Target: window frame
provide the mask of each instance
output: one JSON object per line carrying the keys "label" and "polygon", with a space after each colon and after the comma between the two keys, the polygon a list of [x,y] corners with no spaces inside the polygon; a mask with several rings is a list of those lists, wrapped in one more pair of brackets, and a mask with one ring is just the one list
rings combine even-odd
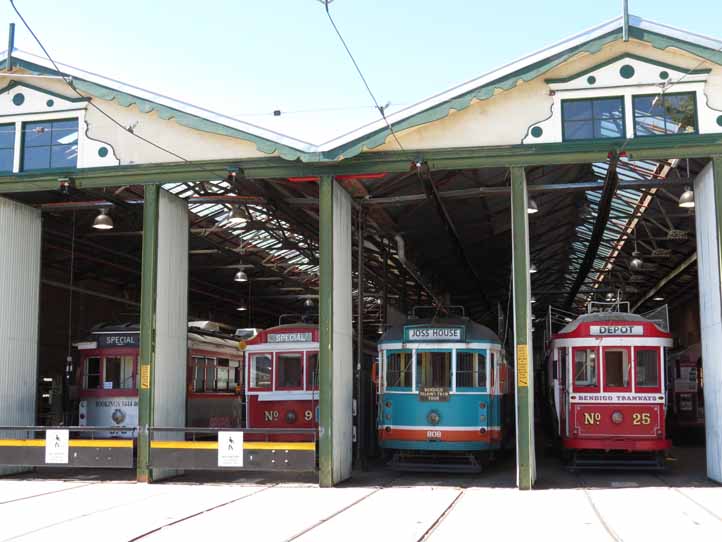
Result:
{"label": "window frame", "polygon": [[[134,356],[127,354],[107,354],[102,356],[102,376],[101,389],[108,391],[122,391],[135,389],[135,361]],[[117,359],[121,360],[120,370],[121,384],[122,386],[122,375],[123,359],[130,359],[130,387],[121,387],[105,388],[105,384],[108,380],[108,359]]]}
{"label": "window frame", "polygon": [[[317,391],[319,388],[319,381],[318,377],[319,371],[319,351],[312,350],[305,352],[304,371],[304,385],[306,390],[311,391]],[[310,371],[310,365],[311,357],[315,354],[316,356],[316,370],[315,372],[317,376],[314,386],[310,378],[314,371]]]}
{"label": "window frame", "polygon": [[[139,353],[137,348],[121,347],[116,347],[112,348],[104,348],[82,349],[79,362],[79,369],[76,381],[79,387],[80,394],[85,397],[119,397],[136,396],[138,392],[138,368]],[[103,383],[105,380],[105,359],[108,357],[128,357],[132,358],[132,377],[133,385],[129,388],[123,388],[103,389]],[[87,386],[87,360],[90,358],[100,358],[100,380],[99,387],[89,389]]]}
{"label": "window frame", "polygon": [[[599,347],[581,346],[572,347],[572,353],[570,362],[572,379],[571,380],[572,388],[573,392],[590,393],[599,393],[600,391],[601,378],[600,373],[600,351]],[[586,352],[591,351],[595,351],[595,360],[596,384],[592,386],[578,385],[576,377],[576,351],[582,351]]]}
{"label": "window frame", "polygon": [[[635,378],[633,368],[633,362],[631,348],[630,346],[616,346],[602,346],[602,355],[600,360],[603,371],[603,391],[610,393],[631,393],[632,391],[633,379]],[[606,361],[606,353],[609,351],[617,351],[625,353],[628,361],[627,374],[627,386],[609,386],[607,382]]]}
{"label": "window frame", "polygon": [[[416,357],[414,349],[407,349],[402,348],[398,349],[394,349],[384,350],[384,368],[383,375],[384,391],[397,392],[412,392],[416,390],[415,373],[415,363]],[[410,382],[408,386],[389,386],[388,381],[388,356],[393,355],[394,354],[408,354],[410,359]]]}
{"label": "window frame", "polygon": [[[431,347],[426,347],[424,348],[418,348],[414,349],[412,359],[414,391],[418,393],[421,389],[419,382],[419,365],[420,354],[427,353],[432,353],[436,352],[449,354],[449,386],[445,388],[451,392],[455,383],[454,374],[455,348]],[[434,388],[444,386],[430,386]]]}
{"label": "window frame", "polygon": [[[273,352],[260,351],[256,352],[248,352],[247,369],[248,373],[246,381],[248,386],[247,389],[251,391],[266,392],[270,392],[274,390],[275,382],[275,358]],[[270,369],[271,367],[270,378],[270,386],[264,387],[253,386],[253,377],[252,373],[253,369],[253,359],[258,356],[264,356],[269,357],[271,362]]]}
{"label": "window frame", "polygon": [[[20,144],[17,150],[19,154],[18,159],[18,172],[27,173],[25,172],[38,173],[56,171],[73,170],[77,169],[80,158],[81,130],[81,119],[78,115],[74,117],[67,117],[40,119],[28,119],[24,118],[16,122],[16,131],[18,123],[20,126]],[[49,161],[52,161],[52,151],[54,146],[64,146],[62,145],[54,145],[52,141],[52,126],[55,122],[76,121],[77,125],[77,154],[74,166],[64,166],[41,168],[26,169],[25,164],[25,152],[26,148],[25,135],[25,127],[30,124],[47,123],[51,124],[51,140],[49,145],[40,145],[31,148],[49,147]]]}
{"label": "window frame", "polygon": [[[455,349],[455,358],[456,362],[454,368],[452,378],[452,384],[456,393],[486,393],[490,389],[491,375],[491,353],[489,348],[463,348],[461,349]],[[457,378],[459,363],[459,353],[475,353],[484,357],[484,386],[458,386]],[[473,381],[474,370],[471,371]],[[468,371],[463,372],[468,373]]]}
{"label": "window frame", "polygon": [[[634,393],[654,393],[659,394],[662,390],[662,381],[664,377],[662,370],[662,355],[660,347],[656,346],[635,346],[633,350],[633,367],[634,389]],[[637,362],[637,355],[639,351],[652,351],[656,353],[657,377],[657,386],[639,386],[637,383],[637,372],[638,367]]]}
{"label": "window frame", "polygon": [[[612,96],[600,96],[577,98],[572,98],[560,99],[560,111],[562,143],[586,142],[591,141],[613,141],[626,139],[627,135],[627,126],[626,95],[614,95]],[[618,137],[601,137],[581,138],[569,139],[567,136],[567,131],[565,127],[564,108],[564,103],[587,101],[592,103],[592,117],[590,120],[592,123],[592,135],[594,132],[594,121],[599,119],[595,119],[593,111],[593,101],[606,100],[609,99],[617,99],[621,100],[622,109],[621,110],[622,130],[622,135]]]}
{"label": "window frame", "polygon": [[661,95],[657,93],[633,94],[630,96],[631,102],[633,129],[634,138],[638,137],[643,139],[673,136],[682,136],[699,135],[699,109],[698,105],[697,92],[693,91],[662,93],[663,99],[670,96],[687,95],[692,95],[694,104],[695,130],[691,132],[677,133],[666,133],[667,120],[667,116],[664,117],[665,125],[665,133],[661,134],[657,134],[639,135],[637,128],[637,119],[635,103],[635,98],[654,97]]}
{"label": "window frame", "polygon": [[[277,351],[274,356],[273,363],[273,374],[274,390],[291,391],[299,391],[304,389],[305,383],[305,351],[299,350],[295,350],[291,351]],[[300,386],[280,386],[279,369],[279,357],[285,355],[299,355],[300,357],[299,363],[301,371],[300,382]]]}
{"label": "window frame", "polygon": [[0,172],[5,173],[14,173],[16,165],[16,157],[18,142],[18,137],[17,130],[18,132],[17,122],[10,122],[6,123],[2,122],[4,123],[0,123],[0,128],[7,126],[8,127],[12,126],[13,130],[12,145],[11,147],[0,147],[0,150],[11,150],[11,164],[9,170],[4,170],[0,169]]}

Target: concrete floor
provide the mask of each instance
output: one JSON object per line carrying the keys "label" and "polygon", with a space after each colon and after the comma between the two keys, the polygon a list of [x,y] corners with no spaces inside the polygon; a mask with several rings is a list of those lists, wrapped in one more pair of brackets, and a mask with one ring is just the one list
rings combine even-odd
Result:
{"label": "concrete floor", "polygon": [[196,540],[313,541],[463,541],[498,536],[511,541],[525,538],[584,541],[597,540],[722,541],[722,487],[705,480],[703,448],[677,448],[664,473],[592,471],[574,475],[563,469],[555,458],[540,456],[538,490],[523,493],[514,489],[513,457],[497,462],[480,475],[400,474],[378,469],[355,474],[353,480],[335,489],[318,489],[310,476],[298,475],[294,477],[198,473],[151,485],[132,483],[130,473],[46,471],[0,479],[0,541],[126,541],[137,540],[160,541]]}

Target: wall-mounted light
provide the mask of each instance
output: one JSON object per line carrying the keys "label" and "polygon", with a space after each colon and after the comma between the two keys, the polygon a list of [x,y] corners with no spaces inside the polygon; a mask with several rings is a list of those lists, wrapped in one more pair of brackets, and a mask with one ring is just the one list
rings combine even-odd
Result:
{"label": "wall-mounted light", "polygon": [[535,264],[533,264],[530,266],[529,273],[532,274],[539,272]]}
{"label": "wall-mounted light", "polygon": [[527,210],[528,214],[534,214],[536,213],[540,211],[536,202],[533,198],[528,198],[528,203]]}
{"label": "wall-mounted light", "polygon": [[108,208],[102,208],[99,215],[95,218],[92,226],[94,229],[103,230],[110,230],[114,228],[114,223],[112,217],[108,213]]}
{"label": "wall-mounted light", "polygon": [[690,187],[688,186],[680,197],[679,199],[678,206],[682,208],[694,208],[695,204],[694,193]]}

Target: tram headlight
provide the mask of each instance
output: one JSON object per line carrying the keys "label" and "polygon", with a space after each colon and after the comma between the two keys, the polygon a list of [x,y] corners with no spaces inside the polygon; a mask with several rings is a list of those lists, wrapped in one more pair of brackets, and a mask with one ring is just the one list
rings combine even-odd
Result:
{"label": "tram headlight", "polygon": [[292,424],[296,422],[297,418],[296,412],[293,410],[288,410],[285,417],[287,423]]}
{"label": "tram headlight", "polygon": [[428,413],[427,417],[427,421],[432,425],[438,425],[440,422],[440,418],[441,420],[439,413],[433,410]]}
{"label": "tram headlight", "polygon": [[621,411],[614,411],[612,414],[611,418],[613,423],[616,424],[620,424],[624,421],[624,417]]}

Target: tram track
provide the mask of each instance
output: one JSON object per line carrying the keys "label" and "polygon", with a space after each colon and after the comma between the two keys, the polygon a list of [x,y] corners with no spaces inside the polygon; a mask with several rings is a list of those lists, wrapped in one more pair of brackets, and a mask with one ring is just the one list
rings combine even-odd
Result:
{"label": "tram track", "polygon": [[127,542],[135,542],[164,529],[181,523],[204,514],[251,497],[280,485],[278,483],[263,487],[256,491],[227,501],[172,521],[143,533],[135,537],[128,540]]}
{"label": "tram track", "polygon": [[584,480],[578,472],[574,472],[573,474],[580,483],[582,491],[583,491],[588,502],[598,520],[611,539],[617,542],[623,542],[623,538],[616,533],[604,518],[593,499],[588,489],[586,480]]}
{"label": "tram track", "polygon": [[422,542],[427,540],[435,531],[438,527],[453,509],[464,494],[465,496],[466,489],[461,487],[458,494],[427,530],[423,533],[421,537],[417,539],[417,542]]}
{"label": "tram track", "polygon": [[718,521],[722,522],[722,517],[717,514],[680,489],[680,488],[674,486],[666,479],[657,473],[654,473],[653,476],[665,484],[669,489],[673,490],[700,508],[708,514],[713,517]]}
{"label": "tram track", "polygon": [[86,483],[77,485],[72,487],[64,488],[26,496],[8,500],[4,501],[0,501],[0,505],[8,504],[12,503],[44,496],[73,490],[99,483],[97,482]]}

